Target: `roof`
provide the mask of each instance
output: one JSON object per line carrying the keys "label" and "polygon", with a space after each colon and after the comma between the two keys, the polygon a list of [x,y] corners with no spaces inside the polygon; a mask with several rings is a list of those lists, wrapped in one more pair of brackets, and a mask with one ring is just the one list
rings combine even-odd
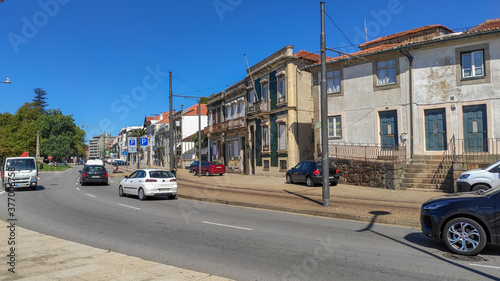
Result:
{"label": "roof", "polygon": [[[465,32],[457,33],[450,29],[442,25],[429,25],[377,38],[359,45],[361,50],[350,54],[332,58],[327,58],[327,63],[347,59],[351,57],[359,57],[400,48],[404,46],[408,46],[418,44],[437,41],[445,39],[449,39],[458,38],[472,34],[500,30],[500,19],[495,19],[491,20],[488,20]],[[316,63],[308,67],[320,65]]]}
{"label": "roof", "polygon": [[163,112],[162,115],[163,113],[163,118],[162,120],[157,123],[159,124],[168,124],[169,122],[170,112]]}
{"label": "roof", "polygon": [[321,60],[321,56],[318,54],[317,54],[310,52],[302,50],[301,50],[294,54],[295,57],[303,59],[307,59],[312,61],[316,61],[317,62]]}
{"label": "roof", "polygon": [[[196,104],[192,106],[185,110],[183,116],[197,116],[198,114],[197,110],[198,104]],[[200,107],[201,110],[200,115],[207,115],[207,105],[205,104],[201,104]]]}
{"label": "roof", "polygon": [[486,31],[495,30],[499,30],[500,28],[500,17],[499,19],[495,19],[487,20],[484,22],[475,27],[468,30],[467,33],[479,32],[479,31],[483,32]]}

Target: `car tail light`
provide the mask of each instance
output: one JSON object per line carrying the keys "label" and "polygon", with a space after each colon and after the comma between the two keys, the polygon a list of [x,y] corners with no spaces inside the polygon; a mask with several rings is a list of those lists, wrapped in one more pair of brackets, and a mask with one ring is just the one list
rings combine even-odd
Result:
{"label": "car tail light", "polygon": [[336,174],[339,174],[339,169],[336,169],[335,173],[336,171]]}
{"label": "car tail light", "polygon": [[174,179],[171,179],[170,182],[176,182],[178,180]]}
{"label": "car tail light", "polygon": [[82,174],[83,179],[84,178],[86,177],[86,173],[84,171]]}
{"label": "car tail light", "polygon": [[319,175],[320,173],[320,171],[318,169],[314,171],[313,174],[314,175]]}
{"label": "car tail light", "polygon": [[105,177],[108,178],[108,173],[106,171]]}
{"label": "car tail light", "polygon": [[2,169],[1,174],[2,180],[4,177],[4,171]]}
{"label": "car tail light", "polygon": [[155,179],[146,179],[146,182],[157,182],[157,180]]}

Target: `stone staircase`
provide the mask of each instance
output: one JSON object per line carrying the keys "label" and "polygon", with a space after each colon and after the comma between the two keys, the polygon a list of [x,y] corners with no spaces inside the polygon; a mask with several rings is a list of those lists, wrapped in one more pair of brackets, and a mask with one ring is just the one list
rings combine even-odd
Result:
{"label": "stone staircase", "polygon": [[449,192],[453,191],[454,182],[453,173],[453,162],[451,156],[435,156],[415,155],[408,166],[405,168],[401,179],[400,188],[405,189],[416,189],[428,191],[434,191],[439,190]]}

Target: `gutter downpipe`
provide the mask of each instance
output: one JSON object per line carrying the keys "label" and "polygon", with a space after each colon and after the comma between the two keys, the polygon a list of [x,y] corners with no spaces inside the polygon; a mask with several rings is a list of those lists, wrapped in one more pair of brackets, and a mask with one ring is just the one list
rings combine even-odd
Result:
{"label": "gutter downpipe", "polygon": [[413,159],[414,151],[414,139],[413,126],[414,128],[413,121],[413,91],[412,93],[413,85],[412,78],[413,56],[411,56],[408,50],[408,48],[404,49],[400,49],[400,52],[406,56],[408,58],[409,62],[409,91],[410,113],[410,159]]}

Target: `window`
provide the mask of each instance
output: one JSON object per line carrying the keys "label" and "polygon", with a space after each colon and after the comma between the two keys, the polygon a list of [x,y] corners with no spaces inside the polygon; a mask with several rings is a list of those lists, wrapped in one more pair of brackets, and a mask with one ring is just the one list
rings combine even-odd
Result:
{"label": "window", "polygon": [[233,141],[233,157],[238,157],[239,155],[239,143],[237,139],[236,139],[234,140]]}
{"label": "window", "polygon": [[287,170],[287,161],[285,160],[280,160],[280,170]]}
{"label": "window", "polygon": [[483,51],[475,51],[467,53],[463,53],[462,56],[462,78],[467,78],[482,77],[485,75],[484,74],[484,73]]}
{"label": "window", "polygon": [[377,85],[384,85],[395,84],[396,82],[396,60],[394,59],[392,60],[385,61],[379,62],[377,62]]}
{"label": "window", "polygon": [[269,151],[269,127],[265,126],[266,127],[262,127],[262,146],[263,144],[262,150],[265,151]]}
{"label": "window", "polygon": [[268,170],[269,168],[269,160],[265,160],[263,161],[264,165],[264,169]]}
{"label": "window", "polygon": [[228,157],[231,157],[229,158],[233,157],[233,153],[232,140],[228,140],[227,143],[227,147]]}
{"label": "window", "polygon": [[249,96],[249,107],[253,107],[255,100],[255,94],[254,90],[251,90]]}
{"label": "window", "polygon": [[244,102],[240,102],[239,105],[240,109],[239,110],[240,115],[238,116],[242,117],[245,117],[245,104]]}
{"label": "window", "polygon": [[286,101],[285,82],[285,78],[282,74],[278,79],[278,92],[279,96],[278,99],[278,103],[282,103]]}
{"label": "window", "polygon": [[279,130],[279,144],[278,151],[279,149],[281,151],[286,150],[286,123],[280,123],[278,124]]}
{"label": "window", "polygon": [[227,112],[226,116],[226,120],[232,119],[231,118],[231,106],[229,105],[227,105],[226,110],[227,111],[226,114]]}
{"label": "window", "polygon": [[235,103],[233,105],[233,117],[234,119],[238,118],[238,105],[239,104]]}
{"label": "window", "polygon": [[342,138],[342,133],[341,116],[334,116],[328,118],[328,137],[331,138]]}
{"label": "window", "polygon": [[340,86],[341,77],[340,79],[341,74],[340,70],[334,70],[336,71],[331,71],[326,73],[327,83],[327,94],[338,93],[339,93],[341,89],[341,84]]}
{"label": "window", "polygon": [[268,105],[269,97],[269,86],[266,81],[266,83],[262,84],[262,110],[264,111],[268,111],[269,109]]}

